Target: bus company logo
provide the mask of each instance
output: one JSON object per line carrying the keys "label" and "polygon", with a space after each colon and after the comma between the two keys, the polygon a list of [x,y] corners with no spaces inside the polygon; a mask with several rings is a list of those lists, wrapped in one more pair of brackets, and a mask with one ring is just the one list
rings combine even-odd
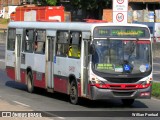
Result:
{"label": "bus company logo", "polygon": [[126,86],[127,85],[123,84],[122,83],[121,88],[126,88]]}
{"label": "bus company logo", "polygon": [[69,71],[71,72],[75,72],[75,67],[73,66],[69,66]]}
{"label": "bus company logo", "polygon": [[12,116],[11,112],[2,112],[1,116],[4,117],[12,117]]}

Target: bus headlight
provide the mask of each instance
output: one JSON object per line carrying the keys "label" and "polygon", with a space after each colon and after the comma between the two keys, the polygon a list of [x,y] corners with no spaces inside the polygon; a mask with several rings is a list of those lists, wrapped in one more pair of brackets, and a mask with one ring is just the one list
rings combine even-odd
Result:
{"label": "bus headlight", "polygon": [[[104,88],[104,89],[108,88],[107,84],[103,81],[98,78],[99,77],[93,76],[91,78],[91,84],[90,85],[92,86],[96,86],[98,88]],[[102,79],[103,79],[103,78],[102,77]]]}
{"label": "bus headlight", "polygon": [[151,82],[149,81],[145,81],[138,85],[138,88],[140,89],[149,88],[147,87],[151,86]]}

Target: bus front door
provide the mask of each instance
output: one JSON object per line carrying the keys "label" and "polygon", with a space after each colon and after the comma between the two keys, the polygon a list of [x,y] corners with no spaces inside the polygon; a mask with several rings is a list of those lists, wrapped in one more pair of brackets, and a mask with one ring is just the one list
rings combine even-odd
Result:
{"label": "bus front door", "polygon": [[21,78],[20,76],[21,70],[20,72],[21,67],[20,69],[21,63],[21,43],[22,39],[21,41],[22,37],[22,34],[23,30],[22,29],[18,29],[16,30],[16,34],[15,49],[15,80],[19,82],[20,82]]}
{"label": "bus front door", "polygon": [[89,68],[88,70],[89,66],[89,52],[90,38],[90,32],[82,32],[83,41],[82,48],[85,48],[80,52],[82,52],[82,56],[83,56],[81,60],[82,65],[81,74],[81,86],[82,84],[81,90],[82,96],[87,97],[89,95],[88,90],[88,72]]}
{"label": "bus front door", "polygon": [[53,36],[48,36],[47,39],[47,54],[45,55],[47,55],[46,59],[47,57],[46,64],[46,77],[47,83],[46,81],[47,85],[47,89],[49,92],[53,92],[54,85],[53,78],[54,78],[53,73],[53,67],[54,63],[53,65],[54,59],[54,44],[55,40]]}

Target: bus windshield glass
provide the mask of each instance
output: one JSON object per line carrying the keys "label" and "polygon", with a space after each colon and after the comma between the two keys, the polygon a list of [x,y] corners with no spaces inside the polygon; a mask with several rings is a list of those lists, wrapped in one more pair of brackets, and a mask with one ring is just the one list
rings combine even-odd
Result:
{"label": "bus windshield glass", "polygon": [[123,39],[110,40],[96,39],[93,43],[95,47],[95,51],[92,56],[93,69],[99,72],[109,73],[114,74],[125,74],[123,73],[130,74],[135,74],[144,73],[150,71],[151,71],[151,42],[146,40],[121,40]]}

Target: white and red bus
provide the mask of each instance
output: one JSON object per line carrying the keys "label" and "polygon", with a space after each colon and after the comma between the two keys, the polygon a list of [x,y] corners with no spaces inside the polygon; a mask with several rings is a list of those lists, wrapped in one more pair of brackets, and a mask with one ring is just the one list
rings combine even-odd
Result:
{"label": "white and red bus", "polygon": [[76,104],[78,103],[79,97],[87,98],[92,100],[119,99],[126,105],[131,105],[135,99],[144,98],[151,98],[151,85],[153,69],[152,64],[152,43],[149,30],[146,25],[136,24],[93,23],[77,22],[68,23],[46,22],[10,22],[8,26],[7,44],[6,51],[6,71],[8,76],[14,80],[21,83],[26,84],[29,92],[33,92],[34,87],[38,87],[43,88],[50,92],[55,92],[53,91],[69,94],[71,103]]}

